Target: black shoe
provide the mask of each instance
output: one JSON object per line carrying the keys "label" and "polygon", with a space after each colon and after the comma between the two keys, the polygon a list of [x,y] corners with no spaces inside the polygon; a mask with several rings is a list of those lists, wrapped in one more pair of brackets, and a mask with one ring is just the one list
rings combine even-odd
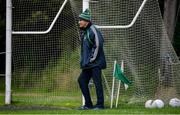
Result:
{"label": "black shoe", "polygon": [[81,107],[77,109],[80,110],[89,110],[93,108],[91,107],[90,107],[83,105],[85,106],[81,106]]}

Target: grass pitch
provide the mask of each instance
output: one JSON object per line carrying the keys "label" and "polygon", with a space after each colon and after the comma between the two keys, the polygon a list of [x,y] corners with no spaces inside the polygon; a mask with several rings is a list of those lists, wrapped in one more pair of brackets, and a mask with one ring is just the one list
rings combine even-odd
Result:
{"label": "grass pitch", "polygon": [[[69,101],[68,102],[68,98],[61,98],[60,100],[56,101],[52,101],[52,104],[47,104],[45,103],[40,105],[39,102],[29,101],[29,103],[26,103],[22,101],[23,99],[18,101],[18,99],[17,97],[13,97],[14,100],[16,100],[16,101],[12,101],[12,104],[10,105],[4,105],[4,97],[1,93],[0,98],[0,114],[139,114],[154,114],[152,115],[159,114],[157,115],[162,114],[180,114],[180,110],[179,108],[175,108],[169,107],[167,104],[164,108],[160,109],[147,109],[145,108],[143,103],[141,104],[128,104],[122,101],[118,106],[118,108],[116,108],[110,109],[108,104],[106,104],[106,108],[103,110],[77,110],[76,108],[80,106],[81,106],[81,102],[77,99],[76,98]],[[38,101],[43,101],[41,100],[40,100]]]}

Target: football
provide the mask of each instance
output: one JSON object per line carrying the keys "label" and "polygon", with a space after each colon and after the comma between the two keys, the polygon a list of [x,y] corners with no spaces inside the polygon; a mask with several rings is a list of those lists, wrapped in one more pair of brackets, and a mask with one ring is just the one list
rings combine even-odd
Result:
{"label": "football", "polygon": [[147,100],[145,103],[145,108],[152,108],[152,104],[153,100]]}
{"label": "football", "polygon": [[173,98],[169,101],[169,105],[172,107],[180,107],[180,100],[177,98]]}
{"label": "football", "polygon": [[152,108],[163,108],[164,107],[164,103],[161,99],[158,99],[154,100],[152,104]]}

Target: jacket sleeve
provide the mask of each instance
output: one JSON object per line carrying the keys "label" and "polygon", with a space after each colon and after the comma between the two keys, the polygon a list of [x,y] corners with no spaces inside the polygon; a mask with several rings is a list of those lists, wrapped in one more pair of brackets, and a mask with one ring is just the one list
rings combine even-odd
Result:
{"label": "jacket sleeve", "polygon": [[90,58],[90,62],[93,62],[96,58],[98,54],[99,50],[99,45],[100,47],[99,42],[99,40],[97,31],[94,26],[91,26],[91,29],[94,34],[95,40],[95,44],[96,46],[93,54],[91,60]]}

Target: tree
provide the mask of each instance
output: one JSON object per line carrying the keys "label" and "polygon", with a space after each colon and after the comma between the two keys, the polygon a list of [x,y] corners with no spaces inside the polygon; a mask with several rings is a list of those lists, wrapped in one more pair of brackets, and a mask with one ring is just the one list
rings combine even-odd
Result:
{"label": "tree", "polygon": [[173,36],[174,36],[175,29],[177,18],[177,16],[178,10],[177,10],[179,6],[179,0],[164,0],[164,15],[163,17],[165,25],[167,32],[169,38],[172,43],[174,42]]}
{"label": "tree", "polygon": [[171,41],[178,56],[180,56],[180,39],[179,41],[180,35],[180,30],[179,32],[180,28],[180,1],[178,0],[159,0],[160,10],[161,8],[162,17],[164,21],[165,26],[168,34],[169,38]]}
{"label": "tree", "polygon": [[[6,7],[5,2],[6,4],[5,0],[1,0],[3,1],[0,1],[0,3],[2,7],[0,7],[0,52],[5,52],[5,12],[6,14],[5,9],[5,5]],[[5,54],[0,54],[0,73],[6,73],[4,72],[5,68]]]}

